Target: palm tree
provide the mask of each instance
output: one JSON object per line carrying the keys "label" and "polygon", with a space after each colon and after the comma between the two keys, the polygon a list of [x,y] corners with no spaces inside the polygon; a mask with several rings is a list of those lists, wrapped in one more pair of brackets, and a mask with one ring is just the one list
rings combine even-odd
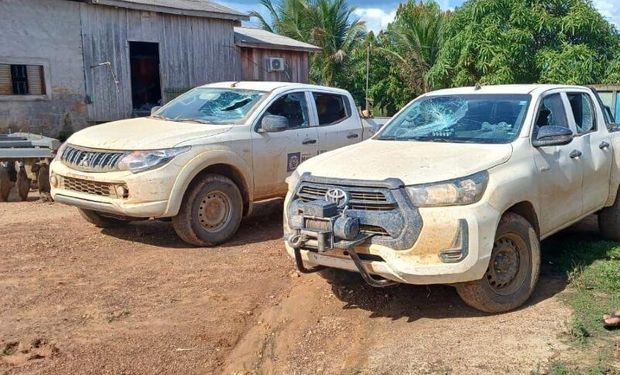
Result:
{"label": "palm tree", "polygon": [[250,12],[251,16],[257,18],[263,29],[291,37],[315,45],[323,49],[312,56],[311,79],[316,82],[327,85],[337,85],[345,81],[344,77],[347,64],[348,57],[355,43],[364,36],[365,24],[354,16],[355,8],[350,6],[346,0],[260,0],[260,2],[267,10],[270,21],[257,12]]}
{"label": "palm tree", "polygon": [[401,66],[402,75],[416,92],[421,93],[429,91],[430,87],[427,73],[437,60],[442,44],[443,25],[449,13],[444,13],[435,1],[422,1],[418,3],[414,0],[408,2],[400,5],[394,22],[389,25],[387,33],[391,40],[390,46],[384,49],[396,59]]}

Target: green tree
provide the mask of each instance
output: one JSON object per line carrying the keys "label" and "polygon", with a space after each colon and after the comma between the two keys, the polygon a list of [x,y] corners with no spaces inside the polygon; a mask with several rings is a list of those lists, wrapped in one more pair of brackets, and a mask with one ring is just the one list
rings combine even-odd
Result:
{"label": "green tree", "polygon": [[436,87],[471,85],[477,83],[489,84],[542,82],[553,83],[588,84],[605,81],[606,74],[610,73],[608,66],[618,54],[619,46],[618,36],[613,26],[596,11],[589,0],[470,0],[454,12],[444,29],[444,43],[436,63],[429,72],[429,82]]}
{"label": "green tree", "polygon": [[312,81],[330,86],[342,86],[347,79],[349,63],[348,58],[356,43],[363,39],[365,27],[364,23],[354,16],[355,8],[350,6],[346,0],[261,0],[260,3],[268,10],[270,21],[257,12],[252,12],[251,16],[256,17],[264,29],[304,41],[318,46],[322,50],[312,55],[310,75]]}

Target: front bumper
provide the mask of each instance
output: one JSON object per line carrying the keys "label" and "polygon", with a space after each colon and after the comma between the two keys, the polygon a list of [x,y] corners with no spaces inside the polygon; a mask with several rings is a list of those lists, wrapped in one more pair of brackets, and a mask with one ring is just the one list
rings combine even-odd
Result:
{"label": "front bumper", "polygon": [[[486,202],[481,201],[473,205],[416,209],[421,218],[422,225],[414,243],[405,249],[390,246],[388,241],[376,241],[368,240],[353,247],[353,251],[358,254],[365,269],[369,274],[378,276],[397,282],[413,284],[451,284],[481,279],[486,271],[491,253],[497,225],[502,214]],[[322,251],[312,248],[296,247],[301,259],[307,267],[322,266],[360,272],[347,249],[331,248]],[[285,211],[284,230],[286,238],[295,233],[295,229],[291,227],[289,218],[294,192],[289,194],[285,203]],[[295,248],[288,241],[284,244],[290,256],[295,257]],[[463,256],[451,257],[446,255],[457,255],[460,251]]]}
{"label": "front bumper", "polygon": [[[167,211],[169,198],[177,175],[177,167],[171,163],[157,169],[136,174],[125,171],[119,171],[99,173],[92,173],[79,171],[69,168],[60,161],[56,160],[51,163],[50,172],[51,176],[55,176],[59,182],[56,187],[52,187],[51,192],[52,197],[55,201],[65,204],[118,216],[138,218],[154,218],[170,216]],[[126,189],[128,194],[116,193],[115,189],[122,186]]]}

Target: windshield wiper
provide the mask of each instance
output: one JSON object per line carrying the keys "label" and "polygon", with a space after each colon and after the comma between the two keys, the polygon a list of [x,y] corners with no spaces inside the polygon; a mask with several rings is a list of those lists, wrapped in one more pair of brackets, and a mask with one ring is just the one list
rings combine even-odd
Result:
{"label": "windshield wiper", "polygon": [[154,114],[150,115],[151,118],[155,118],[160,119],[168,120],[170,119],[162,115],[158,114]]}
{"label": "windshield wiper", "polygon": [[173,119],[173,121],[178,122],[189,122],[205,124],[209,124],[211,123],[204,120],[192,118],[176,118],[178,119]]}

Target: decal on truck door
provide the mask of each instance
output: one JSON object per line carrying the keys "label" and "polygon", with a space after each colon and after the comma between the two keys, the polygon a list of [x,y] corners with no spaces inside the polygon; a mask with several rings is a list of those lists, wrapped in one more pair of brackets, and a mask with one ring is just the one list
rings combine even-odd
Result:
{"label": "decal on truck door", "polygon": [[287,157],[287,172],[293,172],[297,167],[300,163],[301,154],[302,153],[299,152],[295,153],[289,153]]}

